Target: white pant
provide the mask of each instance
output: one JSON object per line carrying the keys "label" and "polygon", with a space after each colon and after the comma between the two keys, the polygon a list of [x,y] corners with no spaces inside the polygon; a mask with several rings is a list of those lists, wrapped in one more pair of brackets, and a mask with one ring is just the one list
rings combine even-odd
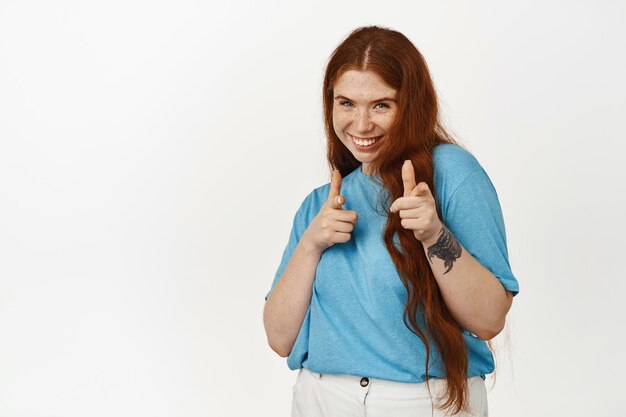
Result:
{"label": "white pant", "polygon": [[[320,374],[301,368],[293,388],[292,417],[415,417],[424,416],[431,417],[450,416],[445,411],[433,407],[431,397],[425,383],[406,383],[347,375]],[[454,417],[483,416],[488,416],[487,397],[485,383],[481,377],[468,378],[469,404],[472,414],[460,413]],[[433,379],[429,381],[433,400],[441,399],[445,389],[445,380]]]}

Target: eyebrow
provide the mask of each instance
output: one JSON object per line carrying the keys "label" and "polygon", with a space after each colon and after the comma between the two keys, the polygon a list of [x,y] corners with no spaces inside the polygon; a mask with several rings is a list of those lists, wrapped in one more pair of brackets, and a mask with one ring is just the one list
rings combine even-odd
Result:
{"label": "eyebrow", "polygon": [[[395,103],[397,101],[393,98],[389,97],[383,97],[385,98],[380,98],[372,101],[369,103],[368,104],[386,101],[390,101]],[[352,102],[353,100],[342,95],[338,95],[333,99],[337,100],[341,99]]]}

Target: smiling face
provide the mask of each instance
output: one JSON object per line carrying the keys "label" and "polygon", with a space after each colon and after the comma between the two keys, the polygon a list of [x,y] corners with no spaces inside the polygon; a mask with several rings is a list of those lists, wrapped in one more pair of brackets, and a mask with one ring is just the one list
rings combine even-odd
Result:
{"label": "smiling face", "polygon": [[374,72],[369,71],[347,70],[335,82],[333,90],[333,126],[335,132],[343,144],[362,165],[363,172],[369,175],[369,167],[381,142],[386,139],[386,134],[394,122],[398,110],[396,102],[397,90],[389,86]]}

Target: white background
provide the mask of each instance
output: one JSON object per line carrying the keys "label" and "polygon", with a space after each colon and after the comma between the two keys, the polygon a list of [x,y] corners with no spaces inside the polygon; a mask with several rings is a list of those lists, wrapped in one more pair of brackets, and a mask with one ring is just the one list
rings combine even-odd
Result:
{"label": "white background", "polygon": [[321,116],[321,82],[325,62],[333,48],[357,25],[380,24],[402,31],[419,47],[428,62],[440,96],[445,123],[486,168],[498,191],[506,222],[511,265],[521,285],[505,333],[497,338],[499,365],[496,384],[489,394],[491,416],[610,416],[624,413],[623,296],[625,288],[624,111],[626,107],[626,6],[620,1],[426,2],[320,1],[299,5],[284,1],[214,3],[198,1],[0,1],[0,416],[288,416],[294,374],[266,345],[262,322],[263,301],[287,240],[293,215],[306,193],[328,181]]}

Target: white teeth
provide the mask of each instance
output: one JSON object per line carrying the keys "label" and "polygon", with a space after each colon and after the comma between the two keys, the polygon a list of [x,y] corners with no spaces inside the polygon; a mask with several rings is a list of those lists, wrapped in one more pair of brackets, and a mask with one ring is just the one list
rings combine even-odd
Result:
{"label": "white teeth", "polygon": [[379,138],[376,138],[367,140],[359,139],[355,137],[353,137],[353,140],[357,145],[362,146],[369,146],[375,143]]}

